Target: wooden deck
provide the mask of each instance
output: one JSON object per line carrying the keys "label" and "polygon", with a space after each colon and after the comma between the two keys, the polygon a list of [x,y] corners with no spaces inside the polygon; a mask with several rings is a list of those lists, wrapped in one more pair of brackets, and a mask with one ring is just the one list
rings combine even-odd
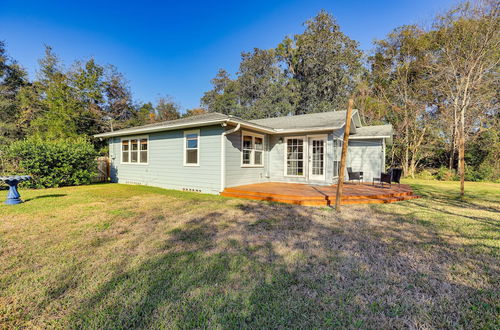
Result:
{"label": "wooden deck", "polygon": [[[261,200],[311,206],[325,206],[334,205],[336,193],[336,185],[328,186],[288,183],[269,182],[264,183],[245,185],[227,188],[221,193],[222,196]],[[412,189],[407,185],[400,185],[394,184],[389,189],[389,185],[379,186],[373,186],[370,184],[345,183],[343,190],[343,195],[340,204],[388,203],[418,198],[419,196],[414,195]]]}

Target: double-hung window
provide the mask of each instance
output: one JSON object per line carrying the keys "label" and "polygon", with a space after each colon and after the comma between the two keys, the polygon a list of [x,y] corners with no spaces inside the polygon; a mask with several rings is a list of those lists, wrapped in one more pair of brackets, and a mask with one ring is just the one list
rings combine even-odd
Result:
{"label": "double-hung window", "polygon": [[264,138],[262,135],[246,132],[242,132],[242,156],[241,167],[259,167],[263,166]]}
{"label": "double-hung window", "polygon": [[184,131],[184,166],[199,166],[199,142],[200,130],[193,130],[191,131]]}
{"label": "double-hung window", "polygon": [[136,138],[129,138],[121,140],[122,150],[122,155],[121,162],[128,164],[148,164],[148,146],[149,142],[147,137],[138,137]]}

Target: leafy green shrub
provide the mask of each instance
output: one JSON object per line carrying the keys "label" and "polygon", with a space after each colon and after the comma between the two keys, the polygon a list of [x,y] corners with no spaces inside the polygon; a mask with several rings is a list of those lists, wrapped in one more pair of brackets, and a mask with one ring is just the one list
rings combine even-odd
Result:
{"label": "leafy green shrub", "polygon": [[458,179],[456,174],[455,171],[449,169],[445,167],[440,167],[436,173],[436,178],[437,180],[446,181],[456,180]]}
{"label": "leafy green shrub", "polygon": [[15,168],[16,174],[31,175],[34,179],[28,182],[28,186],[35,188],[41,188],[88,184],[96,171],[96,164],[95,159],[97,155],[92,144],[84,138],[77,138],[65,140],[44,140],[37,138],[30,138],[25,140],[15,142],[8,148],[6,157],[11,164],[14,164]]}
{"label": "leafy green shrub", "polygon": [[416,179],[431,180],[435,179],[434,175],[431,171],[427,169],[424,169],[422,170],[416,174],[415,173],[415,177]]}

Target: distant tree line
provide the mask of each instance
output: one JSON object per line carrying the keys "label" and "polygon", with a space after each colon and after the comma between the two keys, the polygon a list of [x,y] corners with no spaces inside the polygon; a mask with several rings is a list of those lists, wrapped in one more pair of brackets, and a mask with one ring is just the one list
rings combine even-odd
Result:
{"label": "distant tree line", "polygon": [[[427,29],[418,25],[406,25],[396,28],[383,39],[374,42],[374,50],[368,54],[362,53],[357,42],[345,35],[332,15],[324,10],[305,23],[303,32],[283,39],[275,48],[243,52],[238,72],[233,76],[221,68],[212,81],[212,88],[201,97],[201,107],[185,111],[183,117],[214,111],[250,119],[346,109],[347,98],[353,97],[365,124],[391,123],[395,129],[395,142],[388,153],[388,164],[402,167],[406,175],[412,176],[424,168],[440,168],[441,177],[473,180],[498,180],[500,176],[500,161],[499,114],[498,110],[500,45],[499,2],[492,0],[479,0],[460,3],[443,14],[436,15]],[[5,44],[0,41],[0,151],[14,141],[34,137],[41,139],[64,139],[84,136],[88,137],[101,132],[181,117],[181,107],[169,96],[159,98],[155,104],[135,102],[124,76],[111,65],[100,65],[93,59],[77,61],[66,69],[50,46],[46,47],[35,78],[30,80],[25,70],[7,54]],[[104,147],[99,141],[92,141],[97,149]]]}
{"label": "distant tree line", "polygon": [[490,0],[471,2],[462,2],[443,14],[435,16],[429,29],[414,24],[397,27],[383,39],[374,42],[375,50],[365,56],[358,48],[358,44],[343,33],[332,15],[324,11],[305,23],[304,32],[285,39],[273,49],[255,49],[251,52],[243,52],[239,69],[234,79],[222,68],[212,81],[213,88],[201,98],[202,106],[211,111],[237,115],[249,119],[345,109],[348,98],[352,96],[366,124],[392,123],[397,136],[389,154],[388,164],[402,167],[406,175],[414,176],[421,168],[441,168],[449,174],[441,177],[454,178],[456,169],[461,180],[498,180],[500,176],[499,116],[498,112],[500,43],[499,1]]}
{"label": "distant tree line", "polygon": [[[27,73],[16,61],[7,55],[5,43],[0,41],[0,142],[5,145],[12,141],[34,136],[46,139],[61,139],[82,136],[90,136],[102,132],[151,123],[158,121],[177,119],[181,117],[180,107],[170,96],[160,97],[154,106],[151,102],[139,104],[133,101],[131,92],[123,75],[112,65],[100,65],[92,58],[85,61],[76,61],[69,68],[65,68],[50,46],[46,46],[44,57],[39,60],[39,65],[35,79],[29,80]],[[198,109],[187,110],[185,115],[189,115]]]}

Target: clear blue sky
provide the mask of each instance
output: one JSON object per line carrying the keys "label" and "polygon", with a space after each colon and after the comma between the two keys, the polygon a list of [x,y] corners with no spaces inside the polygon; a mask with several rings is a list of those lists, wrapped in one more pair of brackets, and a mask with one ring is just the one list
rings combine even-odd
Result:
{"label": "clear blue sky", "polygon": [[276,46],[285,36],[300,33],[303,29],[302,23],[322,9],[326,9],[336,17],[343,31],[351,38],[359,42],[362,50],[369,51],[372,47],[372,41],[383,37],[394,28],[403,24],[418,23],[428,24],[434,12],[446,10],[455,1],[451,0],[421,0],[297,1],[215,1],[211,4],[206,1],[199,2],[179,1],[172,2],[126,1],[39,1],[0,0],[0,40],[6,41],[9,54],[20,62],[32,76],[36,73],[37,60],[43,56],[44,44],[51,45],[66,65],[70,65],[75,59],[87,59],[93,56],[99,63],[115,65],[126,77],[137,101],[154,101],[161,95],[170,95],[184,108],[198,107],[203,92],[210,89],[210,82],[219,68],[224,68],[233,74],[237,71],[241,52],[256,48],[269,48]]}

